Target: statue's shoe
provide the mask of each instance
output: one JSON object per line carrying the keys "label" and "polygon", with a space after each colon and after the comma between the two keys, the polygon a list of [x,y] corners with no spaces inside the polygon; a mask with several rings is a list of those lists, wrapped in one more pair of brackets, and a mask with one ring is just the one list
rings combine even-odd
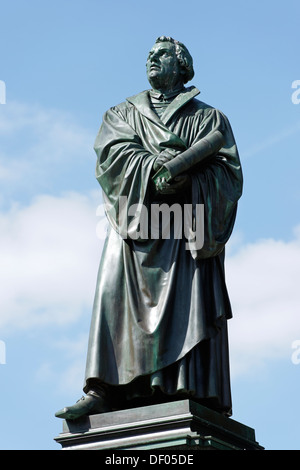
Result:
{"label": "statue's shoe", "polygon": [[111,409],[107,402],[104,398],[91,395],[87,394],[86,396],[81,397],[81,399],[77,401],[74,405],[69,407],[65,407],[54,414],[56,417],[64,419],[74,420],[80,418],[81,416],[106,412],[111,411]]}

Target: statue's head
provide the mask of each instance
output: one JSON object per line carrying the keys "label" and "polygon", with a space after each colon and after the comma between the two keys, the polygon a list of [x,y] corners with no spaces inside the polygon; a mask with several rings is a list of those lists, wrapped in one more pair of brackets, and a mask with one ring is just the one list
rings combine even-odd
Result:
{"label": "statue's head", "polygon": [[166,90],[173,89],[181,84],[183,85],[192,79],[194,75],[193,62],[192,58],[187,48],[180,42],[170,37],[162,36],[156,39],[156,41],[149,53],[146,66],[148,79],[153,88]]}

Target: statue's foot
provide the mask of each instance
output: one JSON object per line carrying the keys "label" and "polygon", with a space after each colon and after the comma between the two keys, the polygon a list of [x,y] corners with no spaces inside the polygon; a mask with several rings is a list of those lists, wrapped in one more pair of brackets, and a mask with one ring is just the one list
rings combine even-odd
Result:
{"label": "statue's foot", "polygon": [[88,394],[82,397],[72,406],[64,408],[55,413],[55,416],[63,419],[74,420],[80,418],[81,416],[112,411],[108,403],[103,397]]}

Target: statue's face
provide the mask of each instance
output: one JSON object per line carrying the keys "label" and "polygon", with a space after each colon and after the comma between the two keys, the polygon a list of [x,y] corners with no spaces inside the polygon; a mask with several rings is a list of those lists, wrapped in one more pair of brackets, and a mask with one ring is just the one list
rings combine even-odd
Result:
{"label": "statue's face", "polygon": [[156,43],[150,51],[148,57],[146,66],[147,70],[147,76],[150,83],[154,88],[158,88],[171,89],[180,81],[182,76],[180,71],[180,67],[175,50],[175,45],[170,42],[162,42],[160,43]]}

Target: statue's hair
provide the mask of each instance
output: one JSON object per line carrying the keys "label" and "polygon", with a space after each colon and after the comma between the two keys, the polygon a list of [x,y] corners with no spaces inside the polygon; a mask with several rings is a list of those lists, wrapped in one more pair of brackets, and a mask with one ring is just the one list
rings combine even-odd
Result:
{"label": "statue's hair", "polygon": [[161,36],[156,39],[155,43],[166,42],[170,42],[175,45],[175,49],[176,55],[181,66],[185,72],[184,76],[183,74],[184,84],[191,80],[194,76],[193,60],[188,50],[184,44],[172,38],[172,37]]}

